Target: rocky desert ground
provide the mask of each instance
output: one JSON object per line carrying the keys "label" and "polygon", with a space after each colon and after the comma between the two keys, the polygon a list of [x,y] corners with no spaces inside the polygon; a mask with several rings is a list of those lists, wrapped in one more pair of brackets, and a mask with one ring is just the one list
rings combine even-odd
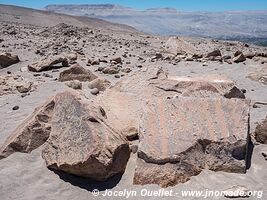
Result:
{"label": "rocky desert ground", "polygon": [[[0,108],[1,112],[0,143],[0,199],[122,199],[126,199],[125,195],[117,196],[116,191],[137,192],[128,199],[203,199],[205,196],[182,196],[181,191],[243,191],[245,196],[225,195],[221,196],[211,195],[205,199],[224,199],[228,198],[265,199],[267,194],[267,120],[267,48],[239,42],[188,37],[151,35],[139,32],[131,27],[83,17],[76,17],[17,7],[0,5]],[[160,196],[162,191],[173,192],[171,196]],[[254,191],[255,195],[249,195],[249,191]],[[105,196],[107,189],[111,196]],[[158,195],[150,193],[159,191]]]}

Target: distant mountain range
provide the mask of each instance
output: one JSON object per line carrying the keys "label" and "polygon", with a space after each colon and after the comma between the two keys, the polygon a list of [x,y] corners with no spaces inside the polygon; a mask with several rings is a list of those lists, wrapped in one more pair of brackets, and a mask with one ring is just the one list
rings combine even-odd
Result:
{"label": "distant mountain range", "polygon": [[248,40],[257,38],[258,41],[265,40],[266,42],[267,34],[267,11],[238,11],[216,12],[190,12],[178,11],[172,8],[155,8],[143,10],[134,10],[136,9],[110,4],[85,4],[81,5],[48,5],[44,9],[53,12],[79,16],[85,16],[94,17],[118,23],[126,24],[132,26],[141,31],[149,33],[164,35],[184,35],[191,36],[210,37],[222,39],[235,39],[242,40],[240,39]]}

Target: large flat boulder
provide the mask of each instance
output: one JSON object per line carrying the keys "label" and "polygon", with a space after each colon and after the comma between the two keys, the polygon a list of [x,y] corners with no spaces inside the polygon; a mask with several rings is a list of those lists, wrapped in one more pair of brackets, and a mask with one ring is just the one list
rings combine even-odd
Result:
{"label": "large flat boulder", "polygon": [[51,130],[51,124],[50,124],[52,116],[55,103],[53,98],[51,98],[41,107],[36,109],[33,114],[26,119],[23,123],[16,128],[16,129],[5,142],[0,149],[0,159],[7,157],[12,154],[16,152],[28,153],[44,144],[48,138]]}
{"label": "large flat boulder", "polygon": [[18,56],[16,55],[12,55],[9,53],[0,53],[0,69],[2,69],[10,66],[19,62],[20,62],[20,60]]}
{"label": "large flat boulder", "polygon": [[131,130],[136,129],[138,130],[139,120],[142,113],[144,103],[152,98],[171,98],[175,96],[206,98],[215,97],[238,98],[245,98],[244,94],[237,88],[234,82],[223,76],[215,75],[201,75],[188,77],[180,76],[170,76],[160,69],[153,69],[151,70],[145,70],[130,74],[129,77],[124,78],[116,84],[105,91],[103,95],[99,95],[98,100],[106,111],[109,123],[115,128],[127,135]]}
{"label": "large flat boulder", "polygon": [[28,67],[29,71],[38,72],[39,72],[52,69],[54,68],[63,67],[68,67],[69,65],[69,61],[67,57],[62,55],[57,55],[55,56],[49,57],[41,60],[41,61],[28,65]]}
{"label": "large flat boulder", "polygon": [[49,138],[44,147],[42,152],[42,156],[45,160],[48,167],[52,169],[59,170],[79,176],[91,178],[99,181],[103,181],[117,174],[121,174],[124,172],[130,153],[129,146],[123,135],[116,131],[107,123],[105,111],[99,104],[88,100],[79,95],[73,93],[65,92],[66,93],[58,94],[55,98],[55,107],[51,125],[52,129]]}
{"label": "large flat boulder", "polygon": [[246,152],[249,124],[249,101],[240,99],[227,99],[222,97],[210,98],[178,97],[169,99],[165,98],[155,98],[150,100],[144,107],[144,111],[140,121],[140,126],[139,131],[140,143],[138,153],[138,160],[134,178],[134,184],[158,184],[164,187],[170,186],[187,181],[190,177],[198,174],[205,168],[216,171],[220,171],[244,173],[246,169]]}

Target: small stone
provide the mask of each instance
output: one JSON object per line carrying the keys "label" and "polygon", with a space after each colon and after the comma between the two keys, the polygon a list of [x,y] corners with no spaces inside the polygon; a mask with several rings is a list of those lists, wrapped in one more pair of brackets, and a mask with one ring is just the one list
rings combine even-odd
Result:
{"label": "small stone", "polygon": [[212,51],[207,54],[206,57],[214,57],[221,56],[221,53],[219,49],[216,49]]}
{"label": "small stone", "polygon": [[138,149],[138,145],[134,144],[132,145],[130,145],[130,149],[133,154],[137,153]]}
{"label": "small stone", "polygon": [[97,88],[93,88],[90,92],[91,94],[96,95],[100,92],[99,91]]}
{"label": "small stone", "polygon": [[241,89],[241,92],[245,94],[246,93],[246,89]]}
{"label": "small stone", "polygon": [[18,110],[19,108],[19,106],[15,106],[11,109],[14,110]]}
{"label": "small stone", "polygon": [[117,74],[113,77],[118,78],[122,77],[121,76]]}
{"label": "small stone", "polygon": [[42,76],[49,78],[53,78],[53,76],[47,73],[43,73]]}
{"label": "small stone", "polygon": [[109,61],[112,62],[115,64],[117,64],[122,63],[122,59],[119,57],[115,58],[114,58]]}
{"label": "small stone", "polygon": [[105,74],[115,74],[119,73],[119,70],[113,67],[107,67],[105,68],[101,71]]}
{"label": "small stone", "polygon": [[31,89],[32,83],[31,82],[27,82],[29,83],[22,84],[16,87],[19,92],[22,93],[26,93],[30,91]]}
{"label": "small stone", "polygon": [[237,185],[235,186],[234,186],[231,188],[224,191],[223,192],[225,197],[228,198],[236,198],[243,197],[241,198],[248,197],[249,197],[248,191],[249,192],[248,188],[244,187],[246,186],[241,186]]}

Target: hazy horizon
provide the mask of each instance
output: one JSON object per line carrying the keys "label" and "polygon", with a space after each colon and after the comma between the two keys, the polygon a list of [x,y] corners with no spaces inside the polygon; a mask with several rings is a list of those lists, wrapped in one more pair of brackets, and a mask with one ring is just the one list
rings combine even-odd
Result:
{"label": "hazy horizon", "polygon": [[264,0],[257,0],[253,1],[249,0],[225,0],[220,2],[211,0],[191,0],[187,1],[177,0],[176,1],[168,0],[164,1],[160,0],[153,0],[155,1],[149,0],[145,1],[137,0],[131,0],[126,2],[122,0],[86,0],[79,0],[74,2],[69,0],[50,0],[38,1],[30,0],[26,1],[14,0],[0,0],[0,4],[13,5],[26,7],[38,9],[43,9],[45,6],[53,4],[71,4],[75,5],[84,4],[114,4],[126,7],[130,7],[136,9],[142,10],[152,8],[172,8],[183,11],[210,11],[208,12],[217,11],[242,11],[267,10],[267,2]]}

